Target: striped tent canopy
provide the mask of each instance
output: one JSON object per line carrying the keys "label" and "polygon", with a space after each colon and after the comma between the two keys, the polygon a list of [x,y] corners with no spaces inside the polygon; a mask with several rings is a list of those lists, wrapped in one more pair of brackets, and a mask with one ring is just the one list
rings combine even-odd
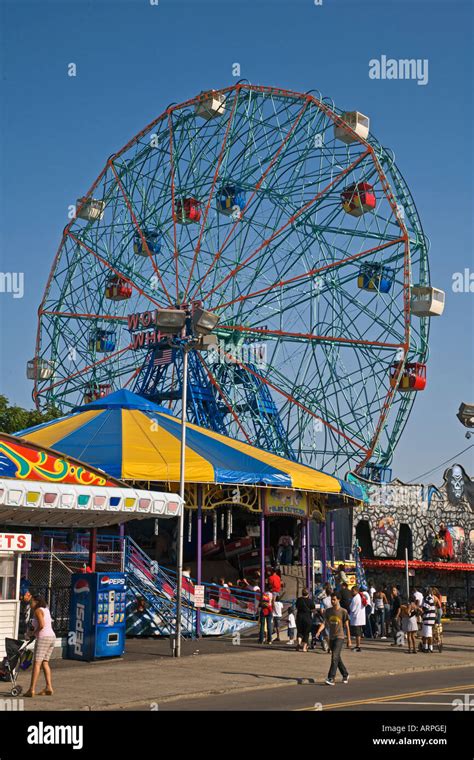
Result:
{"label": "striped tent canopy", "polygon": [[[126,390],[119,390],[102,399],[77,408],[69,415],[17,433],[24,439],[80,459],[122,480],[169,482],[179,482],[181,421],[178,417],[171,415],[167,409]],[[356,499],[363,499],[362,492],[358,487],[332,476],[198,426],[188,423],[186,437],[186,456],[185,479],[187,483],[236,484],[288,488],[328,494],[343,494]]]}

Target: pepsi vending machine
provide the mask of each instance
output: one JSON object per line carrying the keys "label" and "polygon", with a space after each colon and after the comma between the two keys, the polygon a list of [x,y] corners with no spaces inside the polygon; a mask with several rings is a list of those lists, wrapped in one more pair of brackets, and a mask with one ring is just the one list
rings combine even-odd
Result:
{"label": "pepsi vending machine", "polygon": [[88,661],[100,658],[122,656],[125,647],[126,613],[126,582],[124,573],[118,572],[79,573],[72,576],[72,585],[69,634],[67,651],[69,658]]}

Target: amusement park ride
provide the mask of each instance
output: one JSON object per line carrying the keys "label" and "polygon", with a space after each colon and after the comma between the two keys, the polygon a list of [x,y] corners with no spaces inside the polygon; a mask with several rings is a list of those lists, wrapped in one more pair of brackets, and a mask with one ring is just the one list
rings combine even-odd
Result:
{"label": "amusement park ride", "polygon": [[[412,196],[389,151],[370,132],[369,118],[358,112],[343,112],[317,92],[301,93],[243,83],[172,105],[110,158],[86,195],[78,200],[76,218],[65,227],[40,306],[35,358],[28,363],[27,376],[34,381],[33,398],[40,409],[52,404],[65,411],[125,386],[179,413],[183,354],[162,339],[134,351],[127,315],[162,308],[194,310],[201,307],[217,316],[216,342],[189,353],[188,418],[193,422],[325,470],[343,474],[347,469],[374,480],[383,480],[417,393],[425,388],[430,317],[443,314],[444,293],[430,285],[428,246]],[[249,346],[258,346],[264,363],[242,358]]]}

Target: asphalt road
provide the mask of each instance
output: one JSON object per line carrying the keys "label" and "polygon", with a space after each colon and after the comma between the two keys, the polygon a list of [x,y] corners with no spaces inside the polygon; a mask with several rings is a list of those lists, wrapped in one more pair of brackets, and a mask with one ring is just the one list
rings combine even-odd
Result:
{"label": "asphalt road", "polygon": [[[182,699],[159,704],[160,711],[302,711],[328,710],[387,711],[453,711],[455,706],[464,710],[474,710],[474,666],[370,678],[358,678],[355,673],[347,685],[342,684],[339,676],[334,687],[327,686],[322,682],[306,682],[296,685]],[[454,706],[452,700],[461,700]]]}

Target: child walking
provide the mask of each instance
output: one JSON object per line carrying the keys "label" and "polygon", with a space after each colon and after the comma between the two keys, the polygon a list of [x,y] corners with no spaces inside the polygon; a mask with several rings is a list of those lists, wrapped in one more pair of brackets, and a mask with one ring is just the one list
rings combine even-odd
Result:
{"label": "child walking", "polygon": [[273,640],[280,642],[280,622],[282,618],[283,610],[283,604],[280,600],[279,596],[275,594],[273,602],[273,627],[277,637]]}
{"label": "child walking", "polygon": [[291,606],[288,610],[288,638],[287,645],[294,645],[296,640],[296,635],[297,631],[295,613],[295,608]]}

